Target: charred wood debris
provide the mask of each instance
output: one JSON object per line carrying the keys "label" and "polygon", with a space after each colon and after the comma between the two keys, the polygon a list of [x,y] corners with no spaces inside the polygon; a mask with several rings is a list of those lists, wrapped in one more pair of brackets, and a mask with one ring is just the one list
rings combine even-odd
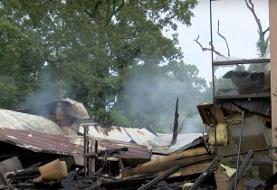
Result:
{"label": "charred wood debris", "polygon": [[[167,135],[167,139],[146,129],[135,129],[119,127],[106,127],[93,122],[82,104],[70,99],[63,99],[41,105],[13,110],[0,109],[0,189],[137,189],[141,190],[156,189],[186,189],[190,190],[203,189],[250,189],[271,189],[276,181],[276,174],[258,179],[254,177],[250,180],[246,176],[252,166],[272,168],[271,160],[262,161],[255,158],[256,154],[268,155],[273,148],[265,140],[255,139],[260,141],[249,147],[246,138],[243,133],[252,118],[262,119],[265,126],[259,126],[267,128],[267,122],[270,122],[267,102],[255,102],[251,104],[244,102],[234,102],[214,104],[203,104],[198,106],[198,110],[205,126],[206,132],[194,137],[178,134],[178,99],[176,105],[173,135]],[[230,129],[233,125],[237,125],[240,132],[235,139]],[[236,145],[235,151],[227,147]]]}

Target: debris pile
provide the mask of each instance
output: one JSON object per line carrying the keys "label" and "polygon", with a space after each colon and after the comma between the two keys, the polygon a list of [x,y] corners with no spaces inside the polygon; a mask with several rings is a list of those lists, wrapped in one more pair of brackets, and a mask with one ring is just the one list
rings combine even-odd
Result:
{"label": "debris pile", "polygon": [[[160,135],[153,133],[146,129],[135,129],[112,126],[108,128],[90,120],[83,106],[71,100],[64,99],[60,102],[53,102],[43,106],[44,110],[35,116],[36,110],[43,110],[38,108],[21,109],[24,113],[0,109],[0,142],[1,146],[0,153],[0,189],[133,189],[145,190],[150,189],[188,189],[192,190],[199,189],[241,189],[248,185],[257,187],[270,188],[274,184],[275,174],[266,180],[246,180],[246,175],[250,165],[254,165],[255,153],[271,150],[267,146],[259,149],[254,148],[246,150],[243,145],[239,154],[241,159],[237,162],[238,153],[227,151],[223,154],[221,150],[228,149],[230,144],[237,142],[228,137],[228,125],[241,124],[244,118],[237,117],[237,107],[226,104],[220,107],[213,105],[202,105],[198,107],[199,111],[207,130],[207,134],[178,134],[173,141],[165,135]],[[257,119],[257,115],[245,118],[245,122]],[[225,115],[219,120],[223,106]]]}

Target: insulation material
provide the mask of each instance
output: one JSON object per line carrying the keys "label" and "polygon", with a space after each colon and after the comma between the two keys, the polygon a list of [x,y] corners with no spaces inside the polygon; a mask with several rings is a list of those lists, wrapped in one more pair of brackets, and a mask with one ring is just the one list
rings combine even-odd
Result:
{"label": "insulation material", "polygon": [[[211,145],[216,145],[214,144],[221,145],[225,145],[225,147],[228,143],[228,133],[227,124],[221,123],[220,123],[216,125],[214,129],[214,127],[210,127],[209,129],[208,136],[209,138],[208,143]],[[216,141],[215,143],[215,139],[216,137]]]}
{"label": "insulation material", "polygon": [[241,119],[241,115],[239,114],[234,114],[236,115],[229,116],[225,118],[225,121],[229,124],[240,124],[242,120]]}
{"label": "insulation material", "polygon": [[230,167],[222,164],[219,165],[225,170],[226,175],[230,178],[236,173],[236,169]]}

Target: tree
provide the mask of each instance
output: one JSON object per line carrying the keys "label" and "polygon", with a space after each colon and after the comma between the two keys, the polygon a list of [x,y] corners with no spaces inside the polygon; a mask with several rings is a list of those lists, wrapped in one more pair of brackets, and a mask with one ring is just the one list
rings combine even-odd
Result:
{"label": "tree", "polygon": [[36,81],[38,74],[40,70],[40,64],[43,64],[40,54],[36,48],[38,44],[37,44],[35,40],[38,36],[33,32],[26,29],[22,31],[18,25],[19,20],[14,20],[13,15],[8,16],[7,14],[8,10],[4,9],[2,4],[0,4],[0,14],[1,18],[0,23],[0,34],[1,38],[0,47],[0,84],[1,88],[0,97],[0,104],[4,107],[9,108],[14,107],[19,105],[23,100],[22,98],[32,91],[36,86]]}
{"label": "tree", "polygon": [[[147,71],[157,73],[166,80],[174,80],[185,81],[188,76],[192,84],[190,87],[195,94],[205,86],[203,80],[197,77],[197,68],[186,65],[181,61],[182,55],[180,51],[176,46],[178,42],[175,33],[172,40],[166,37],[161,32],[166,29],[177,30],[177,21],[190,26],[190,18],[194,15],[191,11],[196,4],[196,0],[149,1],[143,0],[86,0],[82,1],[68,0],[52,1],[47,0],[35,1],[3,0],[0,5],[1,22],[5,22],[13,28],[23,41],[17,39],[14,43],[22,42],[22,46],[13,45],[9,37],[6,45],[1,47],[1,51],[12,51],[12,46],[17,47],[16,52],[20,57],[24,56],[25,60],[19,59],[14,65],[15,71],[10,80],[15,82],[7,82],[7,96],[13,92],[17,95],[0,105],[16,106],[29,94],[47,94],[52,96],[44,96],[42,102],[59,96],[59,91],[51,90],[49,94],[48,88],[53,89],[62,88],[65,95],[83,102],[95,119],[104,123],[118,122],[112,117],[115,112],[119,113],[119,107],[125,103],[124,94],[126,81],[132,74],[140,72],[142,74]],[[12,55],[7,58],[6,65],[14,60]],[[30,51],[26,48],[25,43],[30,45]],[[130,118],[120,115],[129,122]],[[11,35],[8,30],[4,35]],[[0,58],[2,67],[3,54]]]}
{"label": "tree", "polygon": [[266,35],[269,31],[269,27],[268,27],[264,30],[262,25],[261,22],[261,21],[258,17],[256,13],[255,6],[252,0],[245,0],[246,7],[247,7],[253,16],[253,18],[254,18],[258,28],[257,32],[258,32],[259,37],[256,46],[257,44],[257,48],[258,54],[261,58],[262,57],[265,55],[269,40],[269,36],[266,37]]}

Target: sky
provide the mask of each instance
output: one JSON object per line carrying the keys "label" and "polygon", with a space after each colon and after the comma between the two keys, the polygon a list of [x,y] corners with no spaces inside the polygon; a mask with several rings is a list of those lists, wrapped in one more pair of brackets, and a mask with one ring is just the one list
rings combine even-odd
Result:
{"label": "sky", "polygon": [[[213,26],[214,45],[217,50],[226,55],[227,51],[224,41],[216,34],[217,28],[217,21],[220,20],[220,33],[224,35],[227,38],[230,50],[231,56],[239,58],[253,58],[257,57],[257,52],[256,43],[258,38],[257,25],[251,12],[246,7],[244,0],[220,0],[212,2]],[[209,3],[209,0],[199,0],[198,5],[191,11],[195,14],[191,21],[191,26],[188,27],[179,23],[178,29],[179,39],[179,46],[181,47],[184,57],[185,64],[195,64],[199,70],[199,76],[204,78],[208,81],[212,81],[212,71],[210,53],[209,51],[203,52],[194,40],[198,35],[200,36],[199,40],[204,46],[208,47],[210,39]],[[257,14],[261,21],[264,29],[268,28],[269,22],[268,17],[268,0],[253,0]]]}

